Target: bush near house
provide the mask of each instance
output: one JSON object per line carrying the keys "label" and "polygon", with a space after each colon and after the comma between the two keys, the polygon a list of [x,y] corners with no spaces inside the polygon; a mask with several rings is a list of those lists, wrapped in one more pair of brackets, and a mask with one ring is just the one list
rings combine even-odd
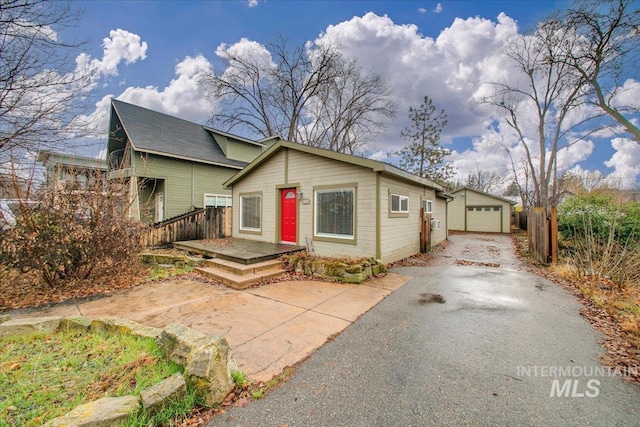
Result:
{"label": "bush near house", "polygon": [[96,279],[113,277],[116,270],[121,280],[142,270],[137,255],[140,250],[140,235],[143,225],[127,219],[122,213],[127,196],[117,187],[106,187],[96,179],[95,187],[82,190],[52,187],[41,194],[37,204],[20,204],[15,226],[0,232],[0,272],[13,282],[17,275],[29,275],[38,277],[40,282],[50,288],[63,288],[79,281],[92,281]]}

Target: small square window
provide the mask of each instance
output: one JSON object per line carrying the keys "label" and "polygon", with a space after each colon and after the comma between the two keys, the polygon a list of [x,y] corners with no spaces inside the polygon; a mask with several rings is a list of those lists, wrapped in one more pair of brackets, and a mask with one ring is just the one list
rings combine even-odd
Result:
{"label": "small square window", "polygon": [[423,208],[425,213],[432,213],[433,211],[433,202],[430,200],[423,200],[422,202]]}
{"label": "small square window", "polygon": [[486,208],[485,206],[484,211],[491,211],[491,208],[487,207]]}
{"label": "small square window", "polygon": [[474,211],[474,208],[472,207],[467,207],[467,211]]}
{"label": "small square window", "polygon": [[409,197],[395,194],[390,194],[391,202],[391,213],[409,213]]}
{"label": "small square window", "polygon": [[495,207],[494,206],[493,211],[500,211],[500,208],[499,207]]}

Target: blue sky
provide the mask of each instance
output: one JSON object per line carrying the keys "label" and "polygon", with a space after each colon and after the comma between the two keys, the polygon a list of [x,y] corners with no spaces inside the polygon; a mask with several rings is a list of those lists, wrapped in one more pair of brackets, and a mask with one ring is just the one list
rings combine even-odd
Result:
{"label": "blue sky", "polygon": [[[355,57],[363,67],[371,69],[389,79],[399,106],[398,114],[387,135],[370,147],[368,154],[383,158],[382,153],[405,145],[398,133],[405,126],[408,106],[418,106],[424,95],[430,96],[438,108],[443,108],[449,117],[449,124],[443,134],[443,143],[455,152],[453,158],[460,179],[478,167],[510,173],[504,150],[496,149],[496,144],[508,144],[506,134],[499,129],[490,129],[488,118],[467,102],[487,77],[485,70],[498,63],[494,58],[498,42],[511,34],[529,29],[550,12],[570,6],[568,1],[518,0],[506,1],[308,1],[262,0],[188,1],[96,1],[77,1],[84,10],[79,27],[62,32],[62,37],[89,41],[84,47],[85,54],[105,69],[95,94],[99,100],[94,113],[103,123],[109,97],[116,97],[125,101],[201,123],[211,116],[215,106],[207,105],[195,84],[197,74],[209,66],[216,70],[222,65],[215,51],[224,43],[227,48],[241,45],[243,38],[263,44],[272,42],[278,32],[297,44],[331,35],[343,44],[345,53]],[[580,171],[593,170],[637,180],[640,173],[640,151],[623,141],[613,144],[614,135],[577,145],[562,156],[565,168]],[[93,155],[103,148],[106,136],[97,141]]]}

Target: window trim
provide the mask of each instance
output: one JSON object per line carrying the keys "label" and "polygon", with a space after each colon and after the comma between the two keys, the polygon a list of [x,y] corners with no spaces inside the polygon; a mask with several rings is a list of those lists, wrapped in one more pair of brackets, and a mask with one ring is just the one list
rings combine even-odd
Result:
{"label": "window trim", "polygon": [[[357,183],[345,183],[347,184],[326,185],[313,187],[313,213],[312,217],[313,221],[313,240],[318,241],[347,244],[357,244]],[[353,193],[353,216],[352,220],[353,226],[353,235],[340,235],[324,233],[318,233],[317,227],[319,222],[317,216],[319,211],[317,206],[318,204],[318,198],[317,196],[319,192],[326,192],[339,191],[342,190],[351,190]]]}
{"label": "window trim", "polygon": [[[409,217],[410,209],[409,202],[410,204],[410,197],[405,195],[393,192],[390,191],[388,195],[389,206],[388,207],[388,212],[389,218],[405,218]],[[401,210],[393,210],[393,200],[394,196],[398,198],[398,205]],[[406,206],[407,204],[406,210],[402,210],[402,201],[406,199]]]}
{"label": "window trim", "polygon": [[203,204],[202,206],[206,208],[207,206],[206,201],[208,196],[209,197],[215,197],[216,199],[216,205],[217,205],[217,198],[219,197],[223,197],[227,200],[227,204],[224,205],[226,206],[212,206],[213,207],[232,207],[233,205],[233,200],[232,195],[228,194],[210,193],[204,193],[203,196]]}
{"label": "window trim", "polygon": [[432,214],[433,212],[433,201],[430,199],[423,199],[422,202],[423,202],[422,205],[424,208],[424,213],[427,214]]}
{"label": "window trim", "polygon": [[[240,233],[262,235],[263,211],[263,196],[262,192],[250,192],[248,193],[239,193],[239,227],[238,229]],[[259,212],[258,216],[260,223],[259,228],[247,227],[243,227],[243,197],[259,197]]]}

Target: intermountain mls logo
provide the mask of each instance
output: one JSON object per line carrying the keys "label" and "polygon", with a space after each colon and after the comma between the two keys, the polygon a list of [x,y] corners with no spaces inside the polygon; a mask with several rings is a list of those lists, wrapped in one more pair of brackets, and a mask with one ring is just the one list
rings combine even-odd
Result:
{"label": "intermountain mls logo", "polygon": [[601,381],[597,378],[610,377],[615,377],[638,376],[638,367],[614,367],[592,366],[517,366],[517,377],[547,377],[552,379],[549,397],[572,397],[577,398],[588,397],[592,398],[599,396]]}

